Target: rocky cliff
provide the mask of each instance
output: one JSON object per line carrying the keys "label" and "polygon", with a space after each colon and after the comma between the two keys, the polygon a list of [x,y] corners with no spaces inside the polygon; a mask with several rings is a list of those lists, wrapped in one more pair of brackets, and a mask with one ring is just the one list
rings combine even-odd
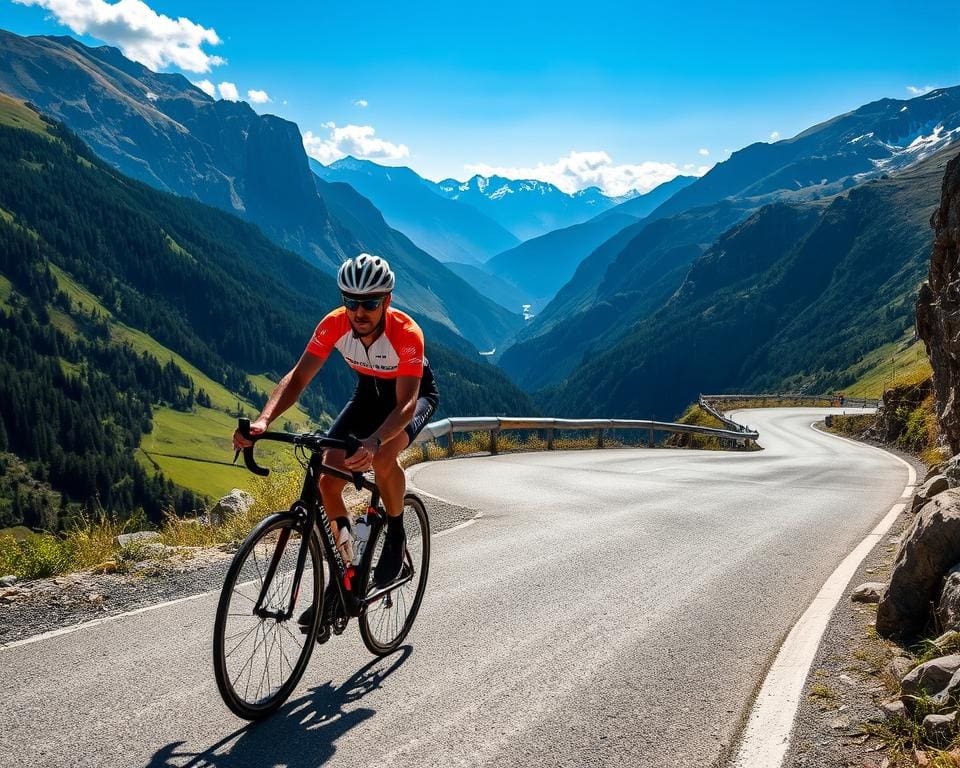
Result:
{"label": "rocky cliff", "polygon": [[937,414],[942,432],[954,454],[960,452],[960,405],[957,401],[960,393],[960,155],[948,164],[943,180],[940,205],[932,216],[931,223],[935,231],[935,238],[930,264],[928,280],[922,287],[917,302],[917,326],[920,337],[924,340],[932,365]]}

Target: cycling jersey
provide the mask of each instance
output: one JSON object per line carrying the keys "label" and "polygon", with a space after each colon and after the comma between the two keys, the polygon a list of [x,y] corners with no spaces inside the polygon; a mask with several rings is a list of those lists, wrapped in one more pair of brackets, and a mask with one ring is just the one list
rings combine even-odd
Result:
{"label": "cycling jersey", "polygon": [[329,430],[329,436],[342,438],[349,434],[364,437],[373,433],[384,421],[396,405],[396,377],[413,376],[420,379],[415,414],[405,429],[410,444],[427,423],[437,407],[439,396],[430,366],[424,354],[424,344],[422,332],[414,320],[404,313],[387,307],[383,333],[366,349],[350,324],[344,307],[339,307],[327,315],[318,325],[306,348],[307,352],[325,360],[334,348],[340,351],[348,365],[360,375],[354,393]]}
{"label": "cycling jersey", "polygon": [[422,331],[413,319],[401,311],[388,307],[385,316],[383,333],[367,349],[351,326],[344,307],[339,307],[328,314],[318,325],[306,349],[307,352],[325,360],[334,348],[338,349],[349,366],[360,374],[382,378],[395,378],[399,376],[422,377],[424,365],[424,341]]}

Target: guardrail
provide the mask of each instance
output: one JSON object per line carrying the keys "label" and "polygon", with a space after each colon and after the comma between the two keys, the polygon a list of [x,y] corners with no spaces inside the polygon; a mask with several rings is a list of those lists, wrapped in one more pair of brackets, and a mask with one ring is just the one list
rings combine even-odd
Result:
{"label": "guardrail", "polygon": [[833,395],[808,395],[792,393],[770,393],[766,394],[754,394],[700,395],[700,406],[709,409],[705,403],[719,401],[798,401],[826,407],[880,407],[882,400]]}
{"label": "guardrail", "polygon": [[497,417],[453,417],[433,422],[425,426],[414,442],[425,445],[428,441],[446,438],[448,456],[454,456],[454,433],[490,432],[489,452],[495,455],[498,451],[498,437],[501,431],[540,430],[546,433],[546,450],[553,450],[555,433],[559,431],[587,430],[596,433],[597,447],[602,448],[604,444],[604,433],[616,430],[647,430],[646,444],[652,448],[655,444],[656,433],[693,434],[715,437],[746,447],[758,438],[758,433],[741,426],[728,430],[648,420],[584,419]]}

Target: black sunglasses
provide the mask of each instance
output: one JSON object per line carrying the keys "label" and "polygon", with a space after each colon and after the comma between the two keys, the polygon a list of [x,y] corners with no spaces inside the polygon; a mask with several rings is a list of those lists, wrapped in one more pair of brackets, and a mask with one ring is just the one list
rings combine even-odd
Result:
{"label": "black sunglasses", "polygon": [[352,298],[342,294],[342,301],[345,308],[349,310],[353,311],[361,307],[368,311],[373,311],[380,307],[383,303],[385,297],[381,296],[376,298],[362,299]]}

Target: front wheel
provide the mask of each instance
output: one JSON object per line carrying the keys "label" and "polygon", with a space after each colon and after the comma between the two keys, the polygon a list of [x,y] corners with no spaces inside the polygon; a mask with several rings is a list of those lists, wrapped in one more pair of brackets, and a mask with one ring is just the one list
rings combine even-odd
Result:
{"label": "front wheel", "polygon": [[[225,703],[237,716],[250,720],[263,719],[280,707],[294,689],[304,672],[313,649],[322,611],[314,610],[314,620],[304,635],[296,624],[299,614],[311,604],[319,606],[323,587],[323,565],[316,533],[305,534],[305,518],[291,512],[271,514],[253,530],[238,550],[227,573],[219,601],[214,630],[213,657],[216,682]],[[304,542],[308,547],[299,589],[294,596],[294,585],[297,560]],[[254,612],[259,596],[269,578],[260,614]],[[290,607],[291,597],[295,597],[293,614],[288,618],[281,617]]]}
{"label": "front wheel", "polygon": [[[403,523],[406,534],[407,547],[404,556],[404,566],[398,581],[398,585],[367,605],[359,617],[360,634],[365,645],[371,653],[382,657],[396,650],[410,631],[420,606],[426,586],[429,567],[430,549],[430,535],[429,522],[423,503],[415,495],[409,494],[404,499]],[[380,591],[372,583],[372,575],[384,546],[387,525],[382,525],[375,539],[368,545],[373,547],[373,555],[370,560],[367,595]]]}

